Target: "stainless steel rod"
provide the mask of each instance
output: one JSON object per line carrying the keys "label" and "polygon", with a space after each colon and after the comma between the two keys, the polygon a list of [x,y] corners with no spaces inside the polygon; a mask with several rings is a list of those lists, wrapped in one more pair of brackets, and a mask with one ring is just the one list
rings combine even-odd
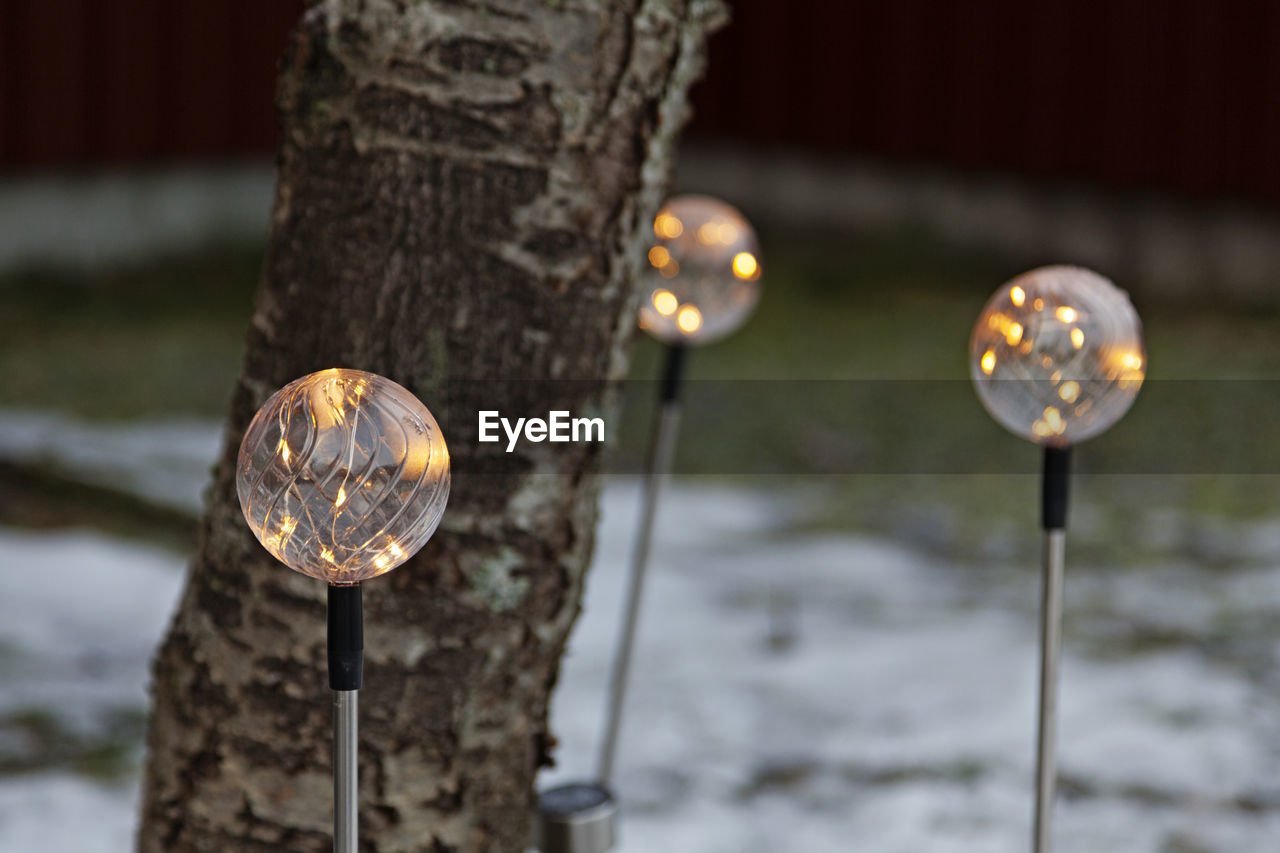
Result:
{"label": "stainless steel rod", "polygon": [[661,487],[669,473],[674,455],[681,410],[678,400],[667,400],[660,408],[650,449],[637,536],[633,548],[628,589],[625,597],[623,618],[609,680],[605,727],[600,749],[597,777],[599,783],[607,787],[612,779],[620,732],[626,691],[658,500]]}
{"label": "stainless steel rod", "polygon": [[1036,792],[1033,834],[1033,853],[1052,853],[1052,822],[1057,780],[1056,752],[1059,670],[1061,652],[1063,583],[1065,555],[1065,529],[1048,529],[1044,533],[1040,635],[1040,669],[1036,775]]}
{"label": "stainless steel rod", "polygon": [[334,853],[356,853],[358,846],[358,766],[357,759],[358,737],[358,691],[354,690],[334,691]]}

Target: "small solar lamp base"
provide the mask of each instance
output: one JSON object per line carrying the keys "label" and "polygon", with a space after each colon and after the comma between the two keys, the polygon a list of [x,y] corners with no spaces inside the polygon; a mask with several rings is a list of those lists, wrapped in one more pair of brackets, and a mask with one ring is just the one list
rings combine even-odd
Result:
{"label": "small solar lamp base", "polygon": [[546,790],[540,796],[539,808],[538,849],[543,853],[606,853],[614,848],[616,841],[616,825],[617,803],[610,791],[602,785],[594,783],[571,783]]}

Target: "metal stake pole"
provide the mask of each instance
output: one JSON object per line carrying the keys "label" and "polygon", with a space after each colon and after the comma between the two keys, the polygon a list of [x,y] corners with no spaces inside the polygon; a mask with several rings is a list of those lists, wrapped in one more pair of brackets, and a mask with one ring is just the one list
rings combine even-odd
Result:
{"label": "metal stake pole", "polygon": [[334,699],[333,779],[334,783],[334,835],[333,848],[336,853],[356,853],[358,845],[358,697],[363,675],[363,615],[361,587],[357,584],[344,586],[330,585],[328,599],[328,650],[329,680]]}
{"label": "metal stake pole", "polygon": [[661,405],[656,417],[647,463],[640,519],[631,561],[629,584],[624,602],[624,614],[610,676],[607,699],[605,728],[601,743],[597,775],[598,782],[607,788],[612,779],[621,725],[625,697],[658,500],[662,484],[668,476],[673,461],[681,412],[678,393],[683,371],[683,347],[674,345],[669,347],[665,372],[661,390]]}
{"label": "metal stake pole", "polygon": [[1070,473],[1070,448],[1045,447],[1042,489],[1042,526],[1044,530],[1042,562],[1042,581],[1040,619],[1040,668],[1033,833],[1033,853],[1052,853],[1052,829],[1057,780],[1056,753],[1059,675],[1061,652],[1066,523]]}
{"label": "metal stake pole", "polygon": [[334,853],[356,853],[358,846],[358,764],[357,759],[358,737],[358,690],[333,691],[334,700]]}
{"label": "metal stake pole", "polygon": [[1065,529],[1051,529],[1044,532],[1040,640],[1040,668],[1034,832],[1034,853],[1052,853],[1052,819],[1056,788],[1056,746],[1059,673],[1065,545]]}

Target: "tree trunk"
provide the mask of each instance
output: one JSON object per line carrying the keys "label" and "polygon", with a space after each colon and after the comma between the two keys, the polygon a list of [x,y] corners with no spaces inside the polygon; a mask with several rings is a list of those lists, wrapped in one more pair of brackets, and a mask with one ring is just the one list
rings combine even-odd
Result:
{"label": "tree trunk", "polygon": [[534,773],[549,761],[548,700],[579,601],[595,525],[600,444],[524,444],[488,473],[476,437],[476,408],[536,416],[541,384],[479,382],[494,379],[589,380],[557,386],[558,407],[578,412],[607,410],[611,385],[623,371],[636,308],[629,286],[647,229],[664,191],[687,88],[700,68],[705,34],[722,16],[718,0],[479,0],[327,0],[307,12],[284,59],[279,93],[282,133],[278,181],[264,279],[188,586],[155,666],[141,851],[318,851],[330,849],[331,710],[324,669],[324,585],[285,569],[257,544],[241,518],[234,487],[237,443],[252,414],[271,392],[299,375],[336,365],[385,374],[417,393],[441,420],[454,462],[453,494],[441,528],[422,553],[392,573],[365,585],[367,678],[362,703],[360,773],[363,850],[523,852],[531,837]]}

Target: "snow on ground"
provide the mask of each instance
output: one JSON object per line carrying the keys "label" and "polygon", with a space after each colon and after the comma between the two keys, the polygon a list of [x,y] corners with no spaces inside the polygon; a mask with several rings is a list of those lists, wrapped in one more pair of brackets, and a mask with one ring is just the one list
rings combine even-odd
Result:
{"label": "snow on ground", "polygon": [[45,412],[8,409],[0,411],[0,457],[30,463],[46,463],[63,473],[91,483],[130,491],[154,502],[171,504],[184,510],[199,511],[203,501],[203,491],[209,480],[209,469],[217,455],[222,431],[221,425],[205,421],[178,419],[132,424],[89,424]]}
{"label": "snow on ground", "polygon": [[32,776],[14,777],[0,781],[0,850],[11,853],[124,853],[133,849],[139,791],[136,780],[124,785],[101,785],[61,772],[50,772]]}
{"label": "snow on ground", "polygon": [[[963,565],[888,539],[849,534],[793,534],[779,521],[796,515],[789,498],[767,489],[729,488],[691,478],[676,482],[663,499],[616,782],[624,806],[621,853],[666,849],[678,853],[908,853],[985,853],[1026,850],[1029,831],[1037,585],[1035,567]],[[1267,851],[1280,835],[1280,784],[1270,771],[1280,752],[1280,679],[1273,675],[1280,639],[1280,571],[1245,538],[1230,570],[1172,563],[1119,569],[1069,560],[1062,719],[1063,798],[1058,836],[1061,849],[1164,853]],[[5,721],[37,709],[75,738],[107,733],[122,711],[142,709],[148,660],[181,587],[183,557],[88,531],[34,533],[0,529],[0,565],[24,582],[9,586],[7,617],[0,631],[0,757],[22,756],[24,730]],[[607,483],[596,562],[552,714],[562,765],[539,780],[545,786],[590,774],[640,487],[634,478]],[[0,454],[53,455],[55,463],[104,477],[126,472],[138,493],[191,506],[197,492],[185,485],[216,453],[218,430],[206,424],[91,430],[54,419],[17,424],[6,415]],[[138,796],[136,770],[122,782],[105,782],[58,764],[0,777],[0,853],[128,850]]]}
{"label": "snow on ground", "polygon": [[[7,853],[121,851],[130,849],[138,794],[136,778],[122,784],[97,782],[59,766],[76,760],[75,742],[94,744],[117,736],[122,714],[137,716],[145,706],[148,659],[176,603],[182,580],[182,558],[169,552],[122,542],[88,531],[42,534],[0,529],[0,562],[9,578],[21,578],[5,588],[5,617],[0,626],[0,756],[39,768],[42,750],[60,754],[45,771],[0,775],[0,851]],[[20,723],[34,714],[39,715],[38,730],[47,729],[61,744],[46,744]],[[126,760],[138,761],[141,742],[124,747]],[[129,737],[138,738],[140,726],[125,727]]]}
{"label": "snow on ground", "polygon": [[151,656],[156,638],[174,608],[182,579],[182,559],[167,551],[126,543],[87,531],[39,534],[0,529],[0,554],[20,582],[8,584],[5,591],[6,618],[0,622],[0,646],[18,649],[6,670],[11,685],[21,684],[21,694],[11,689],[0,694],[0,712],[11,710],[16,703],[67,709],[96,704],[136,706],[146,701],[146,673],[137,667]]}
{"label": "snow on ground", "polygon": [[[708,853],[735,851],[993,851],[1026,849],[1029,830],[1035,679],[1037,577],[1034,568],[988,570],[951,564],[866,536],[790,536],[769,532],[770,502],[759,494],[685,484],[672,490],[663,505],[624,731],[617,787],[625,808],[622,853],[659,849]],[[1088,655],[1089,630],[1069,631],[1062,701],[1063,804],[1058,835],[1063,850],[1188,851],[1262,850],[1280,833],[1280,784],[1271,772],[1280,744],[1280,687],[1254,657],[1201,648],[1194,638],[1134,654]],[[597,563],[552,714],[556,734],[563,742],[561,767],[543,779],[546,786],[590,774],[638,487],[624,481],[607,490]],[[1073,565],[1069,574],[1068,608],[1109,597],[1132,630],[1179,620],[1206,631],[1228,618],[1275,619],[1280,577],[1270,566],[1236,572],[1226,578],[1177,566],[1109,573],[1104,567]],[[789,647],[769,637],[790,621],[795,635]],[[1267,642],[1280,640],[1273,620]],[[997,585],[1010,594],[985,595]]]}

